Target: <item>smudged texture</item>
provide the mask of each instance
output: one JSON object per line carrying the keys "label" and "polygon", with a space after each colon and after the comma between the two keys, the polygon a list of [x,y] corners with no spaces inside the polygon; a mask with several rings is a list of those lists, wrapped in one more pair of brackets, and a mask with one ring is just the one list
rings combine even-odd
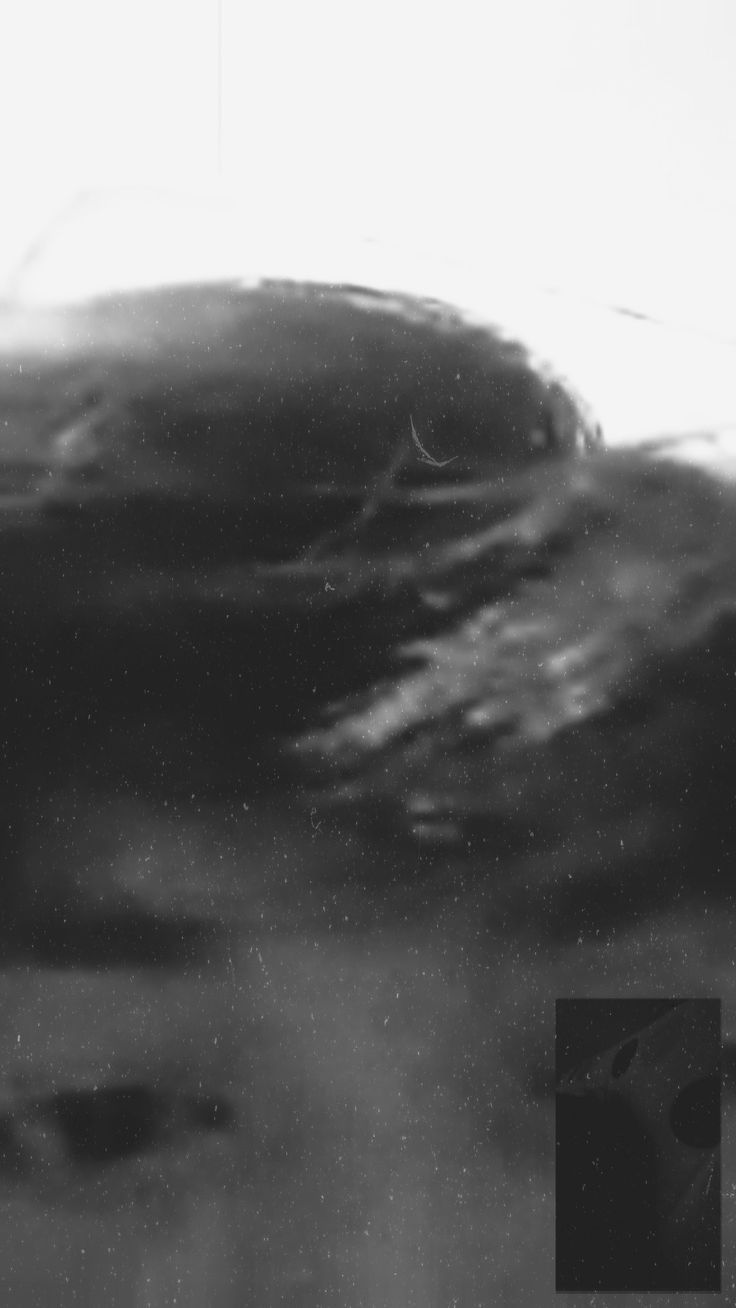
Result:
{"label": "smudged texture", "polygon": [[[606,1001],[561,999],[557,1004],[556,1205],[556,1275],[558,1287],[570,1290],[720,1290],[720,1006],[717,1000],[686,1000],[670,1004],[646,1025],[637,1027],[636,1009],[656,1009],[656,1001]],[[597,1028],[599,1040],[605,1047],[612,1019],[617,1022],[616,1043],[571,1066],[564,1063],[565,1048],[580,1051]]]}
{"label": "smudged texture", "polygon": [[[7,1302],[72,1304],[393,1308],[565,1303],[554,1291],[554,997],[723,995],[725,1176],[733,1175],[734,701],[734,491],[691,469],[638,455],[548,458],[533,439],[551,391],[513,348],[413,309],[338,299],[313,355],[317,292],[285,292],[265,291],[214,297],[209,319],[197,298],[127,302],[129,321],[141,310],[141,348],[120,328],[101,331],[62,365],[29,360],[4,374],[6,496],[0,524],[4,778],[0,1132],[0,1282]],[[338,403],[329,361],[361,323],[367,350]],[[429,451],[458,460],[441,470],[411,462],[409,415]],[[733,1286],[734,1216],[725,1191],[723,1292]],[[256,385],[234,343],[232,318],[245,339],[263,344]],[[154,307],[167,303],[175,326],[158,334]],[[327,428],[308,426],[335,401]]]}
{"label": "smudged texture", "polygon": [[[717,784],[724,752],[730,751],[730,718],[702,694],[702,685],[728,674],[734,592],[731,556],[733,493],[694,471],[637,457],[608,455],[590,462],[563,464],[542,479],[532,476],[500,498],[493,487],[477,490],[471,504],[433,502],[436,528],[394,539],[376,610],[393,582],[405,626],[382,676],[332,707],[296,745],[301,758],[328,777],[334,802],[385,806],[398,827],[410,825],[418,805],[427,820],[452,821],[459,850],[501,824],[517,832],[526,850],[544,849],[546,857],[574,838],[569,851],[588,872],[614,883],[656,844],[660,858],[699,850],[706,875],[715,804],[725,796]],[[715,759],[707,765],[694,746],[707,722]],[[707,812],[692,811],[694,787],[702,797],[715,782]],[[599,846],[591,845],[598,829],[606,832],[605,874]],[[720,836],[729,820],[726,804],[717,824]],[[675,754],[664,746],[670,732],[679,743]]]}

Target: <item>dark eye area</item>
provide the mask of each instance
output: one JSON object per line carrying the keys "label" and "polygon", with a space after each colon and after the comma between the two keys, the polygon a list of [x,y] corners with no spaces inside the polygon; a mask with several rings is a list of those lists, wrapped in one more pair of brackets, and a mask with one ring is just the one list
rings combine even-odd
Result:
{"label": "dark eye area", "polygon": [[714,1148],[720,1141],[720,1078],[718,1074],[701,1078],[685,1087],[676,1098],[670,1111],[670,1123],[674,1134],[681,1143],[694,1148]]}
{"label": "dark eye area", "polygon": [[637,1052],[638,1046],[638,1040],[635,1038],[628,1041],[619,1049],[614,1057],[611,1068],[611,1076],[616,1079],[623,1075],[629,1068]]}

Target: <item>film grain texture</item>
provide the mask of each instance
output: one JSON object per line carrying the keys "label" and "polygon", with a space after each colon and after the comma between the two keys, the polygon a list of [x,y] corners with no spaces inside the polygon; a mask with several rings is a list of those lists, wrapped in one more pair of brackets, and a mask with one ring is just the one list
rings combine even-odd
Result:
{"label": "film grain texture", "polygon": [[586,404],[515,344],[440,307],[353,290],[272,284],[246,292],[231,286],[123,297],[68,312],[65,350],[4,358],[0,380],[0,597],[4,768],[0,1130],[0,1299],[18,1304],[329,1308],[475,1308],[566,1303],[554,1290],[555,998],[722,996],[724,1049],[724,1291],[733,1283],[732,1031],[735,653],[734,490],[711,475],[649,454],[606,452]]}

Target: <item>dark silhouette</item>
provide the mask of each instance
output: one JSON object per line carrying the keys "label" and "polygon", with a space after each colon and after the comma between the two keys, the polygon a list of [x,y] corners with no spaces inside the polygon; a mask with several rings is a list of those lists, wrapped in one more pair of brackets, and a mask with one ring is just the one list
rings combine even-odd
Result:
{"label": "dark silhouette", "polygon": [[[0,524],[3,816],[2,1013],[0,1299],[9,1303],[176,1303],[192,1308],[258,1308],[272,1304],[391,1308],[554,1304],[554,1000],[557,995],[727,995],[732,982],[736,651],[733,489],[695,471],[641,455],[600,452],[597,425],[571,390],[532,364],[524,350],[438,306],[342,289],[267,285],[121,296],[66,315],[67,356],[4,361],[0,379],[6,478]],[[648,1144],[631,1121],[591,1104],[571,1127],[601,1163],[624,1161],[628,1180],[646,1172]],[[92,389],[105,409],[89,478],[54,456],[54,412],[67,425]],[[617,1185],[599,1197],[630,1237],[606,1254],[611,1275],[629,1275],[653,1213],[644,1180],[632,1205]],[[584,1260],[595,1237],[588,1208],[578,1204],[585,1241],[570,1240],[565,1257]],[[441,468],[412,457],[411,418],[426,449],[453,461]],[[727,1069],[724,1111],[733,1111],[733,1069]],[[590,1152],[578,1149],[591,1190]],[[684,1101],[677,1129],[693,1119]]]}

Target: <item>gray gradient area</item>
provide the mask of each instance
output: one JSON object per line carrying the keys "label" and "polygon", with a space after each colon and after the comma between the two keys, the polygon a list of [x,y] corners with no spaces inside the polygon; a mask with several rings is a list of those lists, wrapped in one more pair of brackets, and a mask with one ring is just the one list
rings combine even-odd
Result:
{"label": "gray gradient area", "polygon": [[[554,1292],[555,1000],[558,996],[724,999],[723,1291],[733,1285],[733,904],[734,488],[657,452],[606,452],[586,404],[517,346],[439,306],[343,290],[279,286],[220,288],[102,301],[79,318],[62,357],[32,351],[3,361],[0,395],[3,839],[0,1146],[0,1300],[19,1305],[226,1308],[477,1308],[578,1303]],[[411,425],[438,465],[417,458]]]}

